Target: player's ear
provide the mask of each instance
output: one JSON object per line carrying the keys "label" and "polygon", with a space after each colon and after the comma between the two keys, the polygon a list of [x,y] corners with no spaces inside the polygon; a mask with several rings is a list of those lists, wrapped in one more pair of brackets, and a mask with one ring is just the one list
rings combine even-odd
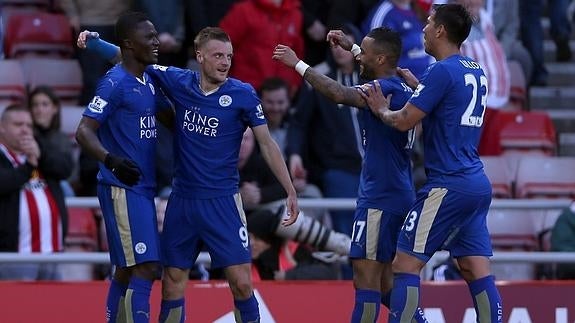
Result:
{"label": "player's ear", "polygon": [[123,46],[120,46],[127,49],[131,49],[133,48],[132,43],[129,39],[124,39],[122,40],[121,41],[121,42]]}
{"label": "player's ear", "polygon": [[197,62],[201,64],[203,61],[203,56],[202,56],[200,51],[198,49],[196,52],[196,60],[199,61]]}

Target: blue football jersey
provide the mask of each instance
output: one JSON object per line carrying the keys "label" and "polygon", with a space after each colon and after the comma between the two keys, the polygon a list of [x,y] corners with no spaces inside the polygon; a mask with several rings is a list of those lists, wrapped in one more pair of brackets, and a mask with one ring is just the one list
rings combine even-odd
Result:
{"label": "blue football jersey", "polygon": [[[385,124],[368,109],[360,109],[360,123],[362,134],[362,143],[365,150],[358,193],[357,207],[381,209],[402,214],[408,210],[415,198],[412,179],[410,154],[412,149],[415,137],[414,129],[404,132],[395,129]],[[381,90],[386,97],[392,93],[391,110],[398,110],[403,107],[413,92],[398,76],[380,80]]]}
{"label": "blue football jersey", "polygon": [[175,106],[176,114],[174,143],[175,149],[173,192],[179,194],[196,198],[213,198],[237,193],[239,180],[238,163],[238,155],[243,134],[247,127],[255,127],[266,123],[260,101],[251,85],[229,77],[219,88],[209,93],[204,93],[200,87],[200,76],[198,72],[171,67],[152,65],[145,70],[158,82]]}
{"label": "blue football jersey", "polygon": [[100,183],[122,187],[149,196],[155,196],[155,149],[157,133],[155,116],[158,107],[165,107],[169,104],[159,89],[155,87],[149,75],[144,74],[142,81],[126,71],[120,63],[109,70],[100,80],[94,97],[82,115],[95,119],[100,125],[97,131],[98,137],[104,147],[112,154],[130,159],[136,163],[141,173],[142,177],[136,185],[129,187],[122,183],[100,162],[99,168],[98,179]]}
{"label": "blue football jersey", "polygon": [[488,89],[487,79],[481,66],[470,58],[459,55],[453,55],[430,66],[422,78],[419,85],[409,101],[427,114],[422,123],[423,131],[425,166],[429,183],[446,188],[464,192],[481,192],[490,190],[490,184],[484,173],[477,149],[481,133]]}

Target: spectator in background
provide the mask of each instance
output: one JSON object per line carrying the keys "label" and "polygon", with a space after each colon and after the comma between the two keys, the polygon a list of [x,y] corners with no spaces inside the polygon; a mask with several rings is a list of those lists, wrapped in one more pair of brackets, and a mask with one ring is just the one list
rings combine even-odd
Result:
{"label": "spectator in background", "polygon": [[[551,251],[566,252],[575,252],[575,201],[573,201],[569,207],[564,209],[556,221],[556,222],[551,231]],[[575,279],[575,264],[557,264],[557,279]]]}
{"label": "spectator in background", "polygon": [[[54,160],[47,159],[45,163],[53,163],[69,172],[68,177],[70,176],[75,166],[72,153],[72,141],[67,135],[60,131],[61,111],[60,101],[51,88],[46,86],[38,86],[30,93],[28,101],[33,120],[35,137],[39,144],[41,151],[51,151],[48,157],[55,158]],[[61,182],[64,195],[73,197],[74,193],[66,177]]]}
{"label": "spectator in background", "polygon": [[[460,4],[467,8],[474,19],[470,34],[461,47],[462,55],[473,58],[483,68],[488,79],[489,89],[487,97],[487,107],[493,109],[502,109],[508,103],[510,91],[510,78],[506,55],[501,44],[496,36],[494,26],[490,16],[484,8],[484,0],[451,0],[452,2]],[[487,119],[485,123],[490,123]]]}
{"label": "spectator in background", "polygon": [[[359,123],[357,116],[358,112],[356,108],[349,108],[335,103],[314,89],[306,85],[302,88],[298,102],[288,128],[287,150],[288,164],[292,178],[305,178],[320,188],[324,197],[333,198],[357,198],[362,157],[363,151]],[[334,45],[330,50],[327,60],[313,68],[346,86],[352,86],[360,83],[359,72],[352,53]],[[351,236],[351,231],[354,211],[330,211],[332,227],[335,231]],[[348,36],[352,43],[362,38],[358,30],[349,24],[343,30]],[[343,277],[351,279],[351,269]]]}
{"label": "spectator in background", "polygon": [[187,57],[186,52],[182,50],[185,36],[184,13],[184,0],[137,0],[135,4],[136,9],[147,14],[151,21],[157,29],[160,44],[158,62],[159,65],[171,65],[181,67],[185,67],[187,62]]}
{"label": "spectator in background", "polygon": [[[67,229],[67,212],[59,182],[68,177],[72,169],[67,155],[60,155],[60,151],[46,149],[34,138],[32,116],[28,108],[22,105],[15,104],[7,107],[0,117],[0,215],[0,252],[18,252],[23,254],[59,252],[63,250],[63,243]],[[56,263],[30,264],[18,264],[2,263],[0,267],[0,279],[17,280],[52,280],[61,278]]]}
{"label": "spectator in background", "polygon": [[428,66],[432,61],[432,57],[425,53],[423,42],[423,24],[413,7],[411,0],[381,0],[378,5],[374,6],[365,20],[362,25],[362,32],[365,36],[370,31],[378,27],[388,27],[396,31],[401,35],[402,45],[402,50],[400,59],[398,65],[399,67],[409,69],[417,78],[421,77]]}
{"label": "spectator in background", "polygon": [[302,11],[303,15],[303,24],[305,48],[305,60],[310,64],[315,65],[320,63],[325,60],[326,53],[328,48],[325,39],[327,32],[326,23],[333,1],[331,0],[301,0]]}
{"label": "spectator in background", "polygon": [[299,243],[295,241],[287,240],[276,235],[275,232],[279,224],[279,216],[268,210],[261,210],[247,215],[247,227],[249,234],[250,245],[252,257],[252,281],[269,280],[333,280],[338,278],[338,273],[337,268],[332,265],[313,257],[314,250],[310,247]]}
{"label": "spectator in background", "polygon": [[295,71],[286,67],[268,58],[277,43],[289,45],[300,55],[304,55],[304,43],[302,31],[303,25],[303,17],[298,0],[250,0],[236,3],[220,22],[220,27],[228,33],[234,48],[234,63],[231,68],[230,75],[250,84],[256,89],[260,88],[264,79],[275,76],[285,79],[290,85],[290,96],[294,96],[301,84],[301,79]]}
{"label": "spectator in background", "polygon": [[287,118],[290,107],[289,85],[284,79],[277,77],[272,77],[264,80],[260,88],[260,97],[264,114],[268,122],[268,127],[271,135],[278,145],[285,157],[285,151],[287,143]]}
{"label": "spectator in background", "polygon": [[[96,1],[88,0],[59,0],[60,5],[66,14],[75,33],[77,34],[81,31],[88,30],[99,33],[100,37],[116,42],[116,36],[114,30],[114,25],[120,14],[131,8],[131,0],[100,0]],[[95,54],[88,51],[79,51],[78,56],[83,75],[83,89],[79,105],[86,105],[93,98],[98,80],[112,66],[109,62]]]}
{"label": "spectator in background", "polygon": [[186,8],[190,26],[189,35],[191,39],[195,38],[198,32],[206,27],[215,26],[219,25],[221,20],[228,12],[234,3],[241,1],[239,0],[186,0],[187,5]]}
{"label": "spectator in background", "polygon": [[377,4],[379,0],[332,0],[331,12],[328,18],[327,25],[330,29],[336,29],[347,24],[352,24],[359,27],[361,23],[367,16],[371,8]]}
{"label": "spectator in background", "polygon": [[[530,55],[519,39],[519,27],[520,23],[519,16],[519,0],[487,0],[487,12],[492,16],[494,31],[503,49],[508,60],[514,60],[520,63],[527,82],[531,79],[533,67],[533,63]],[[527,87],[529,84],[525,84]]]}

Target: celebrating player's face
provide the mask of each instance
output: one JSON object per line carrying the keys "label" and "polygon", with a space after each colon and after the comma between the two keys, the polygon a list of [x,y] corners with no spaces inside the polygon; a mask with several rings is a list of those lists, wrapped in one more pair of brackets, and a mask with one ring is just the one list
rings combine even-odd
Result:
{"label": "celebrating player's face", "polygon": [[139,23],[137,28],[134,32],[131,38],[133,49],[134,47],[134,55],[137,61],[138,61],[145,65],[153,64],[157,63],[159,47],[160,43],[158,38],[158,34],[153,24],[149,21],[144,21]]}
{"label": "celebrating player's face", "polygon": [[363,50],[360,56],[360,75],[363,79],[368,80],[372,80],[376,78],[376,74],[374,70],[375,66],[377,63],[377,54],[373,51],[373,45],[374,39],[369,37],[365,37],[362,42],[361,47]]}
{"label": "celebrating player's face", "polygon": [[226,80],[231,64],[233,53],[232,43],[228,42],[225,42],[217,40],[210,40],[198,51],[198,60],[201,65],[202,74],[210,83],[217,84],[222,83]]}

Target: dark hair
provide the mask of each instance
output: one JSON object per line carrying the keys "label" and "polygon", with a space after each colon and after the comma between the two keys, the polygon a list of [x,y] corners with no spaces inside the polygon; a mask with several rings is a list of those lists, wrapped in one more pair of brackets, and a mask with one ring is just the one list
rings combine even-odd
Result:
{"label": "dark hair", "polygon": [[260,94],[264,92],[265,91],[271,91],[281,89],[286,89],[289,97],[289,92],[290,88],[289,84],[282,78],[278,77],[269,77],[271,78],[266,78],[262,83],[260,87]]}
{"label": "dark hair", "polygon": [[388,27],[379,27],[372,30],[365,36],[374,39],[374,45],[376,46],[376,50],[380,51],[387,56],[393,66],[397,66],[397,64],[401,55],[402,46],[402,42],[400,34]]}
{"label": "dark hair", "polygon": [[0,117],[0,120],[5,120],[7,114],[11,112],[25,112],[30,113],[30,111],[24,104],[20,103],[11,103],[4,109]]}
{"label": "dark hair", "polygon": [[47,86],[37,86],[29,95],[28,100],[28,104],[31,111],[33,99],[36,95],[41,94],[45,94],[49,98],[53,105],[57,106],[57,111],[52,120],[49,127],[50,130],[60,130],[61,108],[60,100],[51,87]]}
{"label": "dark hair", "polygon": [[218,27],[205,27],[198,33],[194,40],[194,44],[195,50],[198,50],[204,46],[208,41],[213,40],[218,40],[224,42],[231,42],[228,34],[222,29]]}
{"label": "dark hair", "polygon": [[144,13],[140,12],[127,12],[119,17],[115,25],[115,36],[121,48],[124,40],[129,38],[135,29],[137,29],[137,25],[142,22],[150,20]]}
{"label": "dark hair", "polygon": [[442,4],[434,7],[434,20],[435,26],[443,25],[447,34],[448,40],[460,47],[462,43],[466,40],[469,35],[473,21],[473,20],[468,10],[460,4]]}

